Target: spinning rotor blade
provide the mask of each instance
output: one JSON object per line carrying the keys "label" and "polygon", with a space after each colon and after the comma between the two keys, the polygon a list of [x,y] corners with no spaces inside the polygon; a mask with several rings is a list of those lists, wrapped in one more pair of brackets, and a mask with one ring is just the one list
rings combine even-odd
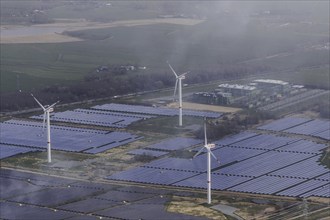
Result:
{"label": "spinning rotor blade", "polygon": [[178,75],[177,74],[172,67],[168,61],[167,62],[170,68],[176,77],[178,78]]}
{"label": "spinning rotor blade", "polygon": [[34,99],[44,111],[46,110],[42,104],[34,97],[32,93],[31,94],[31,95]]}
{"label": "spinning rotor blade", "polygon": [[191,71],[188,71],[184,73],[178,76],[180,77],[184,76],[190,72]]}
{"label": "spinning rotor blade", "polygon": [[216,156],[215,156],[211,150],[210,149],[210,153],[215,160],[220,164],[220,162]]}
{"label": "spinning rotor blade", "polygon": [[54,103],[45,109],[45,111],[46,111],[53,107],[58,103],[61,101],[58,101]]}
{"label": "spinning rotor blade", "polygon": [[203,146],[193,157],[194,158],[203,152],[204,148]]}

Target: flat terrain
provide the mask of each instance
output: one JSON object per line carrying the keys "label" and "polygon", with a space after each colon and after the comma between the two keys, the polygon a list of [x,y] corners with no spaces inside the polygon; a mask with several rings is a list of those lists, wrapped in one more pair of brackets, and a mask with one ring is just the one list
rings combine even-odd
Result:
{"label": "flat terrain", "polygon": [[59,22],[47,24],[42,24],[30,26],[12,25],[5,25],[1,27],[1,33],[0,44],[6,44],[29,43],[59,43],[68,42],[81,41],[82,39],[77,38],[66,35],[62,32],[69,31],[76,31],[85,30],[100,29],[116,27],[128,27],[144,25],[166,24],[189,25],[195,25],[204,21],[197,19],[175,18],[156,18],[154,19],[128,20],[122,21],[117,21],[104,23],[98,22],[92,22],[77,20],[66,20],[66,22]]}

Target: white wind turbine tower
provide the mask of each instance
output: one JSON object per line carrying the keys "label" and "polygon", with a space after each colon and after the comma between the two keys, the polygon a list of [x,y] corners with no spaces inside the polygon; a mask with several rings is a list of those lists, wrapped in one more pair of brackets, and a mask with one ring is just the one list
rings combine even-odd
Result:
{"label": "white wind turbine tower", "polygon": [[215,144],[208,144],[207,141],[206,124],[206,118],[204,118],[204,146],[195,154],[193,158],[194,158],[200,154],[204,149],[204,147],[207,151],[207,203],[210,204],[211,204],[211,155],[216,159],[218,163],[220,163],[218,159],[216,157],[211,151],[211,149],[215,147]]}
{"label": "white wind turbine tower", "polygon": [[174,74],[176,78],[175,88],[174,93],[174,98],[176,94],[177,87],[179,84],[178,94],[179,92],[179,126],[182,126],[182,80],[185,79],[185,75],[190,72],[189,71],[184,73],[180,75],[177,75],[177,74],[172,67],[168,61],[167,62],[170,68]]}
{"label": "white wind turbine tower", "polygon": [[47,117],[47,155],[48,163],[51,163],[51,149],[50,132],[50,112],[52,112],[54,111],[53,107],[60,101],[58,101],[49,106],[48,105],[44,106],[31,94],[31,95],[43,110],[44,111],[43,120],[43,129],[44,131],[45,121]]}

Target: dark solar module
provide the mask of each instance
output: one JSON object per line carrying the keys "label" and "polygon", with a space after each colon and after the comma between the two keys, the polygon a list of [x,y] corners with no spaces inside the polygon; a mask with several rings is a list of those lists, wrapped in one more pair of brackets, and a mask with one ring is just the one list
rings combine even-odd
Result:
{"label": "dark solar module", "polygon": [[70,187],[63,188],[57,187],[55,188],[49,188],[42,190],[23,195],[11,198],[10,201],[16,201],[14,202],[33,204],[42,206],[55,207],[62,204],[75,200],[78,200],[87,196],[91,196],[100,191],[94,189],[84,188],[85,189]]}
{"label": "dark solar module", "polygon": [[26,220],[24,219],[43,220],[47,219],[51,220],[64,219],[71,217],[78,215],[77,214],[49,208],[38,207],[25,204],[20,205],[16,203],[4,202],[0,202],[0,218],[3,219],[17,219]]}

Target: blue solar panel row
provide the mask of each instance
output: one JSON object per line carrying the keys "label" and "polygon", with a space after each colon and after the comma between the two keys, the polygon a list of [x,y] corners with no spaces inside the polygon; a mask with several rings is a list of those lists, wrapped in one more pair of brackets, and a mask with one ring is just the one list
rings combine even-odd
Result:
{"label": "blue solar panel row", "polygon": [[283,118],[272,122],[268,124],[258,127],[258,129],[262,129],[276,131],[280,131],[288,129],[295,126],[300,125],[309,121],[311,121],[311,119],[295,117],[286,117],[288,118]]}
{"label": "blue solar panel row", "polygon": [[[164,158],[150,162],[142,166],[145,167],[159,169],[174,170],[190,172],[194,172],[198,173],[207,171],[206,170],[206,156],[204,155],[200,155],[193,159],[175,158],[169,157],[171,158]],[[211,167],[213,170],[221,165],[214,160],[212,160]]]}
{"label": "blue solar panel row", "polygon": [[226,146],[226,147],[219,148],[212,151],[216,157],[220,160],[221,165],[225,165],[230,163],[237,162],[256,156],[261,154],[265,153],[265,150],[255,149],[251,149],[239,148],[230,146]]}
{"label": "blue solar panel row", "polygon": [[[68,151],[91,153],[97,153],[105,151],[109,149],[123,145],[141,138],[141,137],[125,132],[109,132],[86,129],[77,129],[59,126],[51,126],[51,133],[52,149]],[[1,128],[1,143],[32,147],[44,149],[46,148],[46,134],[42,134],[42,123],[22,121],[11,120],[0,124]]]}
{"label": "blue solar panel row", "polygon": [[306,180],[291,178],[285,178],[270,176],[262,176],[258,178],[255,178],[246,182],[230,188],[228,190],[232,191],[243,192],[258,194],[273,194],[279,191],[286,189],[291,186],[301,183]]}
{"label": "blue solar panel row", "polygon": [[[159,107],[155,107],[136,105],[118,104],[114,103],[110,103],[110,104],[99,105],[92,107],[94,109],[111,111],[124,112],[134,113],[145,114],[157,115],[170,116],[174,116],[179,114],[179,113],[178,109],[167,108]],[[188,110],[183,109],[183,115],[202,117],[217,118],[221,116],[222,114],[220,113],[204,111]]]}
{"label": "blue solar panel row", "polygon": [[321,175],[329,172],[329,169],[328,169],[322,165],[320,165],[317,161],[319,160],[320,156],[319,154],[318,156],[314,156],[310,158],[291,165],[276,171],[275,171],[269,174],[272,175],[293,178],[298,178],[313,179]]}
{"label": "blue solar panel row", "polygon": [[[67,122],[71,123],[84,124],[102,126],[110,127],[123,128],[129,125],[134,122],[154,117],[155,116],[145,115],[132,114],[122,113],[114,113],[97,110],[77,109],[73,111],[58,112],[51,115],[51,120],[54,121]],[[39,119],[43,119],[43,114],[38,116],[33,116],[30,118]]]}
{"label": "blue solar panel row", "polygon": [[[304,197],[310,192],[315,190],[316,189],[326,187],[329,189],[329,182],[327,182],[316,180],[309,180],[297,185],[296,185],[287,189],[277,193],[277,195],[286,196],[300,197]],[[306,194],[305,195],[305,196],[302,195]]]}
{"label": "blue solar panel row", "polygon": [[[247,177],[233,176],[220,175],[216,174],[213,173],[211,177],[212,181],[212,189],[219,190],[224,190],[238,184],[242,183],[251,179]],[[207,184],[207,177],[206,173],[203,173],[184,180],[178,182],[171,185],[178,186],[194,188],[206,188]]]}
{"label": "blue solar panel row", "polygon": [[2,159],[13,156],[20,154],[23,154],[29,152],[41,151],[41,150],[25,147],[21,147],[11,145],[1,144],[0,145],[0,159]]}
{"label": "blue solar panel row", "polygon": [[309,135],[323,138],[329,140],[330,140],[330,121],[328,120],[322,120],[316,119],[312,121],[310,121],[308,122],[289,129],[285,130],[285,132],[300,134]]}
{"label": "blue solar panel row", "polygon": [[137,155],[149,155],[154,157],[158,157],[168,154],[168,152],[160,151],[153,150],[149,149],[134,149],[136,150],[129,151],[128,154]]}
{"label": "blue solar panel row", "polygon": [[203,140],[198,139],[181,137],[176,137],[178,138],[173,138],[165,140],[155,144],[149,146],[146,148],[154,149],[170,151],[188,148],[195,145],[203,143]]}
{"label": "blue solar panel row", "polygon": [[315,154],[319,154],[321,150],[322,150],[327,146],[323,144],[318,144],[314,142],[305,140],[298,140],[298,141],[290,143],[290,144],[282,146],[282,147],[277,150],[283,151],[307,153]]}
{"label": "blue solar panel row", "polygon": [[260,134],[262,135],[255,136],[238,142],[231,144],[233,146],[246,148],[257,149],[266,150],[270,150],[278,148],[282,146],[287,145],[296,141],[300,139],[285,137],[277,136],[265,134]]}
{"label": "blue solar panel row", "polygon": [[229,136],[225,136],[227,137],[221,139],[217,141],[214,141],[213,143],[220,146],[232,144],[236,142],[237,142],[253,137],[258,135],[258,134],[251,132],[243,131],[245,132],[241,132],[241,133]]}
{"label": "blue solar panel row", "polygon": [[299,196],[302,197],[308,197],[313,196],[324,197],[328,198],[330,197],[329,193],[330,195],[329,188],[329,184],[325,185],[310,191],[305,193]]}
{"label": "blue solar panel row", "polygon": [[145,167],[138,167],[129,170],[114,174],[106,178],[109,179],[114,180],[129,181],[134,182],[147,183],[165,185],[169,185],[187,178],[191,177],[197,174],[190,172],[186,172],[182,171],[172,170],[157,169]]}
{"label": "blue solar panel row", "polygon": [[223,174],[233,174],[237,175],[246,176],[256,177],[270,173],[276,170],[297,162],[304,160],[311,156],[310,154],[291,153],[272,151],[270,151],[265,153],[249,159],[250,160],[245,160],[227,167],[221,169],[219,172]]}

